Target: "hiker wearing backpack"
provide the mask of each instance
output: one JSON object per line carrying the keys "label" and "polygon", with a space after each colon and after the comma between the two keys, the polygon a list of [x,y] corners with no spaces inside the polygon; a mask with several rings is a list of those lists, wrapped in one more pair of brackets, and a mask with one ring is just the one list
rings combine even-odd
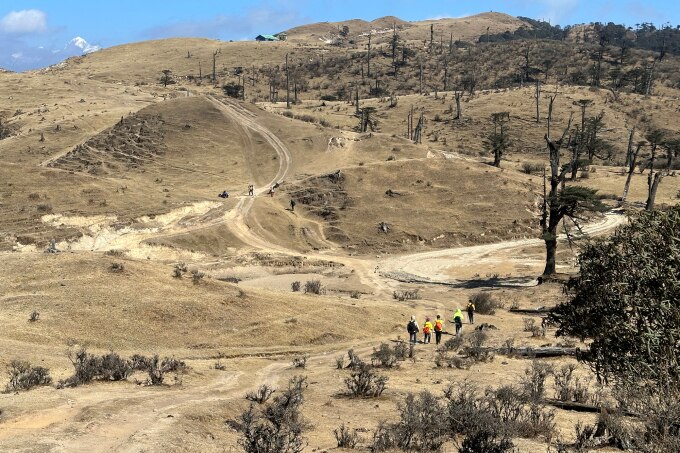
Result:
{"label": "hiker wearing backpack", "polygon": [[434,327],[429,317],[426,317],[426,320],[424,324],[423,331],[424,336],[423,343],[428,345],[431,341],[431,335],[434,328]]}
{"label": "hiker wearing backpack", "polygon": [[463,320],[463,316],[462,312],[460,308],[458,308],[454,314],[453,319],[453,321],[455,325],[456,337],[460,337],[462,329]]}
{"label": "hiker wearing backpack", "polygon": [[420,330],[414,314],[407,325],[407,330],[409,334],[411,344],[416,344],[417,340],[417,334]]}
{"label": "hiker wearing backpack", "polygon": [[467,308],[468,319],[470,324],[474,324],[474,318],[475,306],[471,299],[468,303]]}
{"label": "hiker wearing backpack", "polygon": [[434,328],[436,344],[439,345],[441,341],[441,338],[443,330],[443,320],[440,315],[437,315],[434,324]]}

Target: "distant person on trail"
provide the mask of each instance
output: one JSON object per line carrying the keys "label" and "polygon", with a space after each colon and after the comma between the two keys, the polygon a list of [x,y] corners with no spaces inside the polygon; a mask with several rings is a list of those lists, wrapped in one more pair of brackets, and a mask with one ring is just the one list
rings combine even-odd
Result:
{"label": "distant person on trail", "polygon": [[471,299],[468,303],[467,308],[468,319],[470,324],[474,324],[474,318],[475,306]]}
{"label": "distant person on trail", "polygon": [[438,345],[440,345],[443,328],[443,320],[440,315],[437,315],[434,324],[434,328],[436,343]]}
{"label": "distant person on trail", "polygon": [[248,186],[248,195],[250,196],[254,196],[254,184],[253,186],[252,184]]}
{"label": "distant person on trail", "polygon": [[410,338],[410,343],[412,344],[416,344],[417,340],[417,334],[420,330],[414,314],[407,325],[407,330],[409,334]]}
{"label": "distant person on trail", "polygon": [[229,193],[225,190],[223,192],[218,195],[218,197],[222,198],[226,198],[225,199],[229,197]]}
{"label": "distant person on trail", "polygon": [[274,196],[275,188],[276,187],[272,186],[269,191],[268,194],[269,194],[271,198],[272,197]]}
{"label": "distant person on trail", "polygon": [[294,211],[296,205],[296,201],[293,199],[290,200],[291,211]]}
{"label": "distant person on trail", "polygon": [[431,337],[434,327],[429,317],[426,317],[426,320],[424,324],[423,331],[424,336],[423,343],[428,345],[431,341]]}
{"label": "distant person on trail", "polygon": [[455,326],[456,336],[460,337],[462,329],[463,320],[463,316],[462,312],[460,308],[458,308],[454,314],[453,319],[454,324],[455,322]]}

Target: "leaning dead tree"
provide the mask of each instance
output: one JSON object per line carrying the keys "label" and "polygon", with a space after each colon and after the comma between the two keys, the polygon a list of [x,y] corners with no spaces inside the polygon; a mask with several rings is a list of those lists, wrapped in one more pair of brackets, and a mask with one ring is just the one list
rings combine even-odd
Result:
{"label": "leaning dead tree", "polygon": [[424,125],[424,116],[422,112],[421,113],[418,122],[413,133],[413,143],[418,144],[422,143],[422,136]]}
{"label": "leaning dead tree", "polygon": [[[621,203],[625,202],[627,197],[630,185],[635,169],[637,165],[637,161],[641,148],[646,145],[646,141],[639,141],[633,150],[632,141],[629,145],[628,155],[626,159],[627,169],[627,176],[622,195],[621,199]],[[631,132],[631,140],[634,133],[634,128]]]}
{"label": "leaning dead tree", "polygon": [[556,270],[556,255],[559,224],[567,217],[578,227],[578,221],[582,220],[580,214],[587,211],[604,211],[604,206],[596,196],[596,190],[579,186],[564,186],[566,174],[570,169],[570,165],[560,166],[560,152],[571,126],[573,115],[570,115],[568,124],[559,140],[551,140],[546,133],[544,137],[549,151],[550,171],[550,189],[548,193],[544,187],[544,196],[541,219],[542,235],[546,248],[546,262],[543,275],[548,276],[555,274]]}

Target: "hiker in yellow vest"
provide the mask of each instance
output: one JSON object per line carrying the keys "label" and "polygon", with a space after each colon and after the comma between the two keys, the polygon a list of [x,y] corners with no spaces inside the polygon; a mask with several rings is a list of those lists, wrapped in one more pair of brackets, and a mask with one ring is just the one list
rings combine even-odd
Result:
{"label": "hiker in yellow vest", "polygon": [[424,324],[423,329],[424,338],[423,343],[428,344],[431,342],[431,334],[434,328],[434,327],[429,317],[426,317],[426,320]]}
{"label": "hiker in yellow vest", "polygon": [[463,317],[462,311],[459,307],[454,314],[453,319],[454,324],[455,322],[456,336],[460,337],[462,329]]}
{"label": "hiker in yellow vest", "polygon": [[440,315],[437,315],[434,323],[434,327],[436,343],[438,345],[440,344],[444,323],[443,325],[443,320]]}

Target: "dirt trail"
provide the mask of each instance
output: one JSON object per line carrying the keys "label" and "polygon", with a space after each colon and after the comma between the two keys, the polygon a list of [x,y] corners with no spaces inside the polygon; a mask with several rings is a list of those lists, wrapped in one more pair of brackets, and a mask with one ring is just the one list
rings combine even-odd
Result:
{"label": "dirt trail", "polygon": [[[520,250],[529,247],[541,246],[545,243],[540,238],[531,238],[474,246],[438,250],[389,258],[379,263],[381,276],[403,282],[416,283],[440,284],[454,286],[462,286],[462,279],[453,279],[447,270],[472,266],[478,266],[485,261],[492,264],[499,264],[511,260],[525,260],[529,258]],[[610,212],[600,221],[586,225],[583,229],[583,235],[592,236],[605,233],[612,230],[626,221],[626,217],[621,212]],[[536,277],[517,277],[498,282],[499,286],[533,286],[537,284]],[[565,235],[561,235],[560,239],[566,239]],[[493,286],[493,282],[487,283]]]}

